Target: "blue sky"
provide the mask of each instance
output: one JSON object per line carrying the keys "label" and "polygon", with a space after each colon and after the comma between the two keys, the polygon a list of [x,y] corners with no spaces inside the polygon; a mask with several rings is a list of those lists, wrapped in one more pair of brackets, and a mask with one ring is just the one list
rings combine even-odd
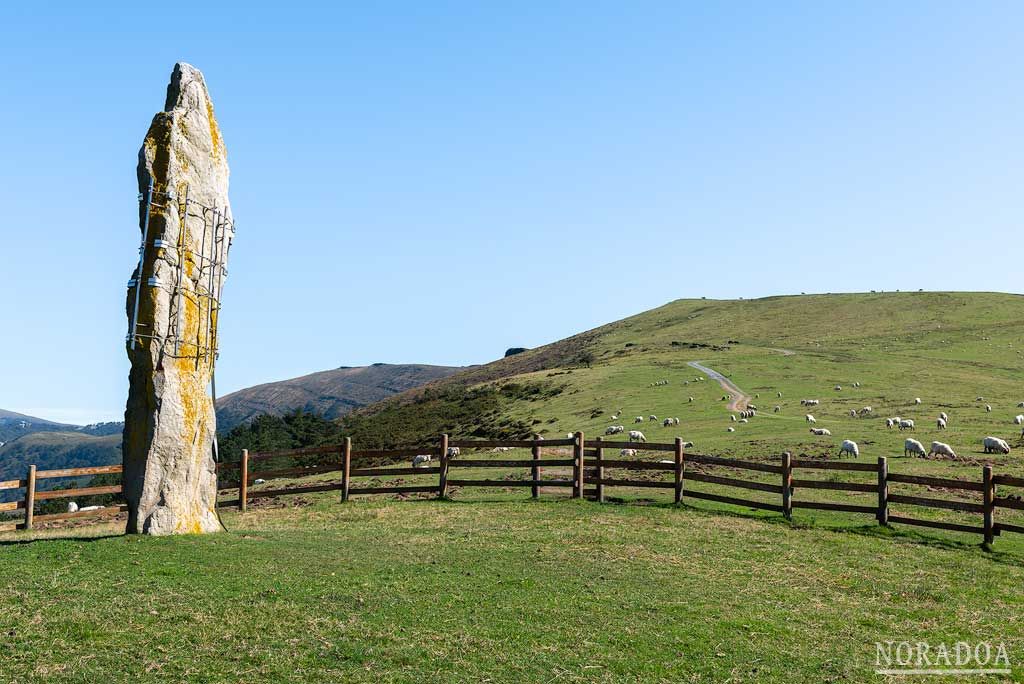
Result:
{"label": "blue sky", "polygon": [[683,297],[745,298],[783,293],[917,288],[1021,291],[1024,62],[1020,41],[1024,4],[1007,2],[493,3],[275,3],[276,7],[178,2],[172,5],[9,3],[0,12],[0,207],[0,407],[69,422],[121,419],[127,387],[124,297],[137,246],[135,168],[137,151],[176,60],[191,62],[206,74],[229,153],[232,208],[239,227],[225,296],[218,384],[220,392],[334,367],[378,362],[483,363],[512,346],[535,346]]}

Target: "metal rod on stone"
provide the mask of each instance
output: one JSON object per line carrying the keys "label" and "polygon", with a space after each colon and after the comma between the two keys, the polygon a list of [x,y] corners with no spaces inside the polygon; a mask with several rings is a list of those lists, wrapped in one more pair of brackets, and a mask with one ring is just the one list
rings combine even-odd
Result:
{"label": "metal rod on stone", "polygon": [[141,290],[143,283],[143,272],[146,244],[148,240],[148,234],[154,184],[152,176],[150,176],[146,197],[146,201],[142,240],[139,250],[139,259],[136,274],[134,308],[131,325],[131,349],[136,350],[136,334],[140,306]]}

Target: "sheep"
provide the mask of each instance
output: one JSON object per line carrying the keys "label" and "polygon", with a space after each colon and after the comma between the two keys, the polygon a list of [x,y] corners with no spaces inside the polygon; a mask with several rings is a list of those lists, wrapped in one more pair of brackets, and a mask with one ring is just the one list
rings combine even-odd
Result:
{"label": "sheep", "polygon": [[911,455],[926,456],[926,452],[922,443],[914,439],[909,438],[904,441],[904,455],[906,456]]}
{"label": "sheep", "polygon": [[1019,404],[1018,402],[1017,408],[1024,408],[1024,402],[1020,402]]}
{"label": "sheep", "polygon": [[859,388],[861,387],[861,383],[860,382],[856,382],[852,384],[854,388]]}
{"label": "sheep", "polygon": [[[457,447],[448,447],[446,454],[448,458],[456,457],[460,455],[460,449]],[[537,438],[538,440],[542,440],[544,438],[538,435]]]}
{"label": "sheep", "polygon": [[845,453],[847,453],[854,457],[859,457],[859,449],[857,443],[851,440],[843,440],[840,449],[839,456],[841,456]]}
{"label": "sheep", "polygon": [[644,420],[643,416],[636,416],[634,420],[635,424],[644,422]]}
{"label": "sheep", "polygon": [[810,428],[810,433],[819,436],[831,436],[830,430],[823,428]]}
{"label": "sheep", "polygon": [[865,406],[860,409],[859,412],[860,415],[869,415],[874,412],[873,411],[873,407],[869,406]]}
{"label": "sheep", "polygon": [[909,430],[915,430],[915,422],[911,419],[900,420],[898,424],[900,431]]}
{"label": "sheep", "polygon": [[621,433],[624,431],[624,426],[618,425],[612,425],[606,428],[605,435],[611,435]]}
{"label": "sheep", "polygon": [[266,483],[266,480],[261,478],[257,478],[254,482],[253,484],[257,485],[261,485]]}
{"label": "sheep", "polygon": [[857,413],[856,410],[852,409],[850,409],[849,413],[852,418],[856,418],[857,417]]}
{"label": "sheep", "polygon": [[685,448],[691,448],[695,445],[694,444],[693,442],[686,441],[682,442],[682,447]]}
{"label": "sheep", "polygon": [[992,406],[989,404],[987,404],[985,408],[986,408],[986,412],[992,412]]}
{"label": "sheep", "polygon": [[949,420],[949,416],[944,412],[940,412],[939,416],[942,420],[947,422],[947,424]]}
{"label": "sheep", "polygon": [[776,393],[778,398],[782,398],[783,395],[781,391]]}
{"label": "sheep", "polygon": [[734,415],[730,415],[730,418],[732,422],[736,422],[737,420],[736,416]]}
{"label": "sheep", "polygon": [[805,417],[806,422],[812,424],[816,423],[816,421],[813,415],[809,414],[808,413]]}
{"label": "sheep", "polygon": [[693,403],[694,401],[694,397],[690,396],[688,398],[688,403]]}
{"label": "sheep", "polygon": [[639,452],[635,449],[621,449],[619,453],[621,457],[636,457]]}
{"label": "sheep", "polygon": [[678,417],[674,417],[673,420],[673,425],[678,426],[680,425],[680,420]]}
{"label": "sheep", "polygon": [[927,456],[937,455],[946,456],[953,458],[958,458],[954,450],[950,445],[936,441],[931,442],[931,448]]}
{"label": "sheep", "polygon": [[775,413],[779,413],[781,410],[781,406],[777,405],[775,407],[774,405],[773,412]]}
{"label": "sheep", "polygon": [[895,423],[892,419],[886,419],[886,425],[887,429],[892,429]]}
{"label": "sheep", "polygon": [[647,440],[644,434],[640,431],[636,430],[629,431],[629,440],[637,442],[646,442]]}
{"label": "sheep", "polygon": [[740,423],[749,423],[749,421],[747,418],[743,418],[738,421]]}
{"label": "sheep", "polygon": [[984,397],[980,396],[976,397],[976,402],[984,402]]}
{"label": "sheep", "polygon": [[922,402],[921,398],[917,397],[916,399],[915,397],[914,404],[916,405],[920,405]]}
{"label": "sheep", "polygon": [[658,419],[657,416],[652,414],[652,415],[649,416],[648,420],[651,422],[657,422]]}
{"label": "sheep", "polygon": [[673,425],[673,421],[672,418],[667,418],[663,420],[663,427],[669,427]]}
{"label": "sheep", "polygon": [[432,459],[431,455],[427,454],[421,454],[415,456],[412,461],[412,467],[419,467],[422,465],[429,463]]}
{"label": "sheep", "polygon": [[731,427],[727,427],[727,432],[731,433],[735,432],[735,428]]}
{"label": "sheep", "polygon": [[835,385],[834,390],[837,391],[841,391],[842,389],[841,385]]}
{"label": "sheep", "polygon": [[1024,414],[1019,415],[1015,416],[1014,420],[1014,424],[1016,425],[1020,425],[1024,424]]}
{"label": "sheep", "polygon": [[940,417],[936,420],[937,425],[937,429],[941,430],[945,430],[947,426],[947,422]]}
{"label": "sheep", "polygon": [[988,436],[983,439],[984,453],[996,453],[1009,454],[1011,450],[1008,444],[1003,440],[992,436]]}
{"label": "sheep", "polygon": [[492,451],[492,453],[503,453],[512,450],[512,447],[496,447],[490,451]]}

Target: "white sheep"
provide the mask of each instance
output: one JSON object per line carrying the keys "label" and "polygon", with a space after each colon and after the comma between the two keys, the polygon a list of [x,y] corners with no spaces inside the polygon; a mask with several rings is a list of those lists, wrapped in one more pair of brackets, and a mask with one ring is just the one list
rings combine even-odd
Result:
{"label": "white sheep", "polygon": [[944,412],[940,412],[940,418],[948,423],[949,419],[949,416]]}
{"label": "white sheep", "polygon": [[636,457],[639,452],[635,449],[621,449],[619,453],[621,457]]}
{"label": "white sheep", "polygon": [[747,418],[743,418],[738,421],[740,423],[749,423],[749,421]]}
{"label": "white sheep", "polygon": [[[448,458],[456,457],[460,455],[460,449],[457,447],[448,447],[446,454]],[[543,440],[543,437],[537,436],[537,440]]]}
{"label": "white sheep", "polygon": [[781,406],[777,405],[775,407],[774,405],[773,412],[776,413],[777,413],[781,411]]}
{"label": "white sheep", "polygon": [[893,420],[891,419],[886,419],[886,425],[887,429],[892,429],[895,424]]}
{"label": "white sheep", "polygon": [[686,441],[682,442],[682,447],[685,448],[691,448],[695,445],[694,444],[693,442]]}
{"label": "white sheep", "polygon": [[688,403],[693,403],[694,401],[694,397],[690,396],[688,398]]}
{"label": "white sheep", "polygon": [[674,417],[673,420],[673,425],[678,426],[680,425],[680,420],[678,417]]}
{"label": "white sheep", "polygon": [[854,457],[859,457],[859,449],[857,443],[851,440],[843,440],[840,449],[839,456],[841,456],[845,453],[847,453]]}
{"label": "white sheep", "polygon": [[922,402],[921,398],[917,397],[919,398],[915,398],[914,402],[916,405],[920,405]]}
{"label": "white sheep", "polygon": [[841,391],[842,389],[841,385],[835,385],[834,390],[837,391]]}
{"label": "white sheep", "polygon": [[1015,416],[1014,420],[1014,424],[1016,425],[1020,425],[1024,424],[1024,414],[1019,415]]}
{"label": "white sheep", "polygon": [[254,480],[253,484],[256,485],[261,485],[266,483],[266,479],[258,478]]}
{"label": "white sheep", "polygon": [[412,467],[419,467],[424,464],[431,462],[432,458],[430,454],[421,454],[415,456],[412,461]]}
{"label": "white sheep", "polygon": [[1017,408],[1024,408],[1024,402],[1020,402],[1019,404],[1018,402]]}
{"label": "white sheep", "polygon": [[67,503],[67,513],[88,512],[100,510],[103,510],[106,506],[98,505],[79,507],[77,503],[73,501]]}
{"label": "white sheep", "polygon": [[900,431],[909,430],[915,430],[915,422],[911,419],[901,419],[898,424]]}
{"label": "white sheep", "polygon": [[672,418],[667,418],[663,420],[663,427],[669,427],[673,425]]}
{"label": "white sheep", "polygon": [[940,417],[936,420],[937,425],[937,429],[941,430],[945,430],[947,426],[947,422]]}
{"label": "white sheep", "polygon": [[856,418],[857,417],[857,413],[856,410],[852,409],[850,409],[849,413],[852,418]]}
{"label": "white sheep", "polygon": [[992,412],[992,406],[989,404],[987,404],[986,407],[986,412]]}
{"label": "white sheep", "polygon": [[931,448],[927,456],[938,455],[947,456],[953,458],[957,458],[957,455],[951,446],[945,443],[934,441],[931,444]]}
{"label": "white sheep", "polygon": [[812,424],[816,423],[816,421],[813,415],[809,414],[808,413],[805,417],[806,422]]}
{"label": "white sheep", "polygon": [[657,416],[652,414],[652,415],[649,416],[648,420],[651,422],[657,422],[658,419]]}
{"label": "white sheep", "polygon": [[976,402],[983,402],[985,397],[979,396],[977,397],[976,398]]}
{"label": "white sheep", "polygon": [[1004,454],[1009,454],[1011,450],[1007,442],[999,438],[988,436],[983,439],[984,453],[993,453],[998,452]]}
{"label": "white sheep", "polygon": [[906,456],[911,455],[926,456],[927,453],[922,443],[914,439],[909,438],[904,441],[904,455]]}
{"label": "white sheep", "polygon": [[646,442],[647,440],[645,436],[642,432],[637,430],[629,431],[629,437],[630,441],[641,442]]}
{"label": "white sheep", "polygon": [[644,422],[644,420],[643,416],[636,416],[634,420],[635,424]]}
{"label": "white sheep", "polygon": [[735,432],[735,428],[731,427],[728,427],[726,431],[732,433]]}
{"label": "white sheep", "polygon": [[730,418],[732,422],[736,422],[737,420],[737,419],[736,415],[732,415],[731,413]]}
{"label": "white sheep", "polygon": [[869,415],[874,412],[873,411],[873,407],[869,406],[865,406],[860,409],[859,412],[860,415]]}
{"label": "white sheep", "polygon": [[823,428],[810,428],[810,433],[819,436],[831,436],[830,430]]}

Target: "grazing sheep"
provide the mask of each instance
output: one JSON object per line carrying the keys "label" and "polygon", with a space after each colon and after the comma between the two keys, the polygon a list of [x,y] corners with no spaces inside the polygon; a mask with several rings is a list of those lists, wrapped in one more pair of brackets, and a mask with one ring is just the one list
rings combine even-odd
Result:
{"label": "grazing sheep", "polygon": [[782,398],[783,395],[781,391],[776,393],[778,398]]}
{"label": "grazing sheep", "polygon": [[621,457],[633,457],[637,456],[638,452],[636,449],[621,449],[619,453]]}
{"label": "grazing sheep", "polygon": [[947,426],[947,422],[943,419],[941,417],[936,420],[937,425],[937,429],[941,430],[945,430]]}
{"label": "grazing sheep", "polygon": [[853,387],[858,388],[862,387],[860,382],[855,382],[854,384],[853,382]]}
{"label": "grazing sheep", "polygon": [[421,454],[415,456],[412,461],[412,467],[419,467],[422,465],[429,463],[432,459],[431,455],[427,454]]}
{"label": "grazing sheep", "polygon": [[648,420],[651,422],[657,422],[658,419],[657,416],[652,414],[652,415],[649,416]]}
{"label": "grazing sheep", "polygon": [[934,440],[931,444],[931,448],[927,456],[937,455],[946,456],[953,458],[957,458],[956,453],[950,445],[940,442]]}
{"label": "grazing sheep", "polygon": [[695,399],[691,396],[689,397],[688,398],[688,403],[692,403],[694,400]]}
{"label": "grazing sheep", "polygon": [[736,422],[737,419],[735,415],[730,415],[730,418],[732,422]]}
{"label": "grazing sheep", "polygon": [[496,447],[490,451],[492,451],[492,453],[501,453],[509,451],[513,448],[509,447]]}
{"label": "grazing sheep", "polygon": [[266,479],[257,478],[254,482],[255,485],[261,485],[266,483]]}
{"label": "grazing sheep", "polygon": [[773,412],[776,413],[777,413],[781,411],[781,406],[777,405],[775,407],[774,405]]}
{"label": "grazing sheep", "polygon": [[987,404],[986,407],[986,412],[992,412],[992,406],[989,404]]}
{"label": "grazing sheep", "polygon": [[886,419],[886,425],[887,429],[892,429],[895,424],[895,422],[891,419]]}
{"label": "grazing sheep", "polygon": [[610,419],[614,421],[614,420],[618,420],[619,416],[617,414],[611,416]]}
{"label": "grazing sheep", "polygon": [[673,425],[673,419],[671,418],[667,418],[663,420],[663,427],[669,427]]}
{"label": "grazing sheep", "polygon": [[839,385],[835,385],[834,390],[837,391],[841,391],[842,389],[843,388]]}
{"label": "grazing sheep", "polygon": [[809,414],[808,413],[805,417],[806,422],[812,424],[816,423],[816,421],[813,415]]}
{"label": "grazing sheep", "polygon": [[979,396],[977,397],[976,398],[976,402],[983,402],[985,397]]}
{"label": "grazing sheep", "polygon": [[840,449],[839,456],[841,456],[845,453],[847,453],[854,457],[859,457],[859,449],[857,443],[851,440],[843,440]]}
{"label": "grazing sheep", "polygon": [[607,427],[604,434],[607,435],[611,435],[616,434],[617,430],[615,425]]}
{"label": "grazing sheep", "polygon": [[1016,425],[1020,425],[1024,424],[1024,414],[1019,415],[1015,416],[1014,420],[1014,424]]}
{"label": "grazing sheep", "polygon": [[849,413],[851,417],[855,418],[857,417],[857,413],[856,410],[852,409],[850,409]]}
{"label": "grazing sheep", "polygon": [[996,453],[1009,454],[1011,450],[1007,442],[999,438],[988,436],[983,439],[984,453]]}
{"label": "grazing sheep", "polygon": [[686,441],[682,442],[682,447],[685,448],[691,448],[695,445],[694,444],[693,442]]}
{"label": "grazing sheep", "polygon": [[922,443],[916,440],[908,438],[904,443],[904,455],[906,456],[911,455],[926,456],[927,453]]}
{"label": "grazing sheep", "polygon": [[76,502],[72,501],[67,503],[67,513],[74,513],[79,511],[79,507]]}
{"label": "grazing sheep", "polygon": [[674,417],[676,418],[673,418],[673,424],[676,426],[680,425],[680,420],[678,417]]}
{"label": "grazing sheep", "polygon": [[643,416],[636,416],[634,420],[634,423],[643,423],[644,421]]}
{"label": "grazing sheep", "polygon": [[940,412],[940,418],[948,423],[949,419],[949,416],[944,412]]}
{"label": "grazing sheep", "polygon": [[863,416],[864,415],[869,415],[874,412],[873,411],[873,407],[869,406],[865,406],[859,410],[859,414]]}
{"label": "grazing sheep", "polygon": [[922,402],[921,398],[917,397],[919,398],[915,398],[914,402],[916,405],[920,405]]}
{"label": "grazing sheep", "polygon": [[735,428],[731,427],[728,427],[726,431],[732,433],[735,432]]}
{"label": "grazing sheep", "polygon": [[1017,408],[1024,408],[1024,402],[1020,402],[1019,404],[1018,402]]}
{"label": "grazing sheep", "polygon": [[645,442],[647,441],[645,436],[642,432],[637,430],[629,431],[629,439],[632,441],[641,442]]}
{"label": "grazing sheep", "polygon": [[810,433],[819,436],[831,436],[830,430],[823,428],[810,428]]}
{"label": "grazing sheep", "polygon": [[[449,447],[446,453],[448,458],[456,457],[460,455],[460,449],[457,447]],[[544,438],[538,435],[537,438],[538,440],[542,440]]]}
{"label": "grazing sheep", "polygon": [[904,419],[900,420],[898,424],[900,431],[909,430],[915,430],[915,422],[911,419]]}
{"label": "grazing sheep", "polygon": [[749,423],[749,421],[747,418],[743,418],[738,421],[740,423]]}

